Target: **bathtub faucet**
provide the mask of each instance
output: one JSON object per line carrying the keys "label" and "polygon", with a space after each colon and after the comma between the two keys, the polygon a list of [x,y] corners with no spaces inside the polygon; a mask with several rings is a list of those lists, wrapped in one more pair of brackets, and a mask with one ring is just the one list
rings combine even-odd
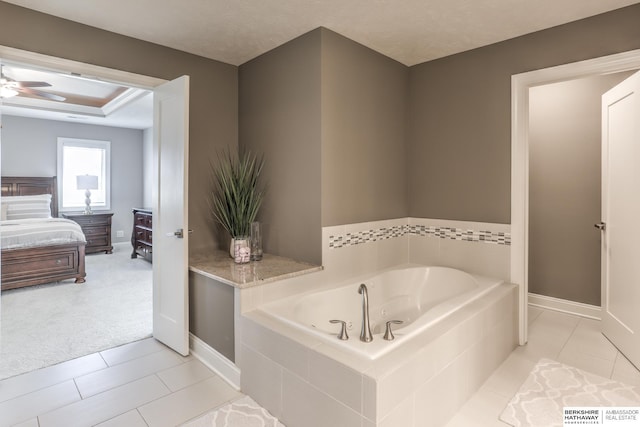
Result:
{"label": "bathtub faucet", "polygon": [[364,342],[371,342],[373,339],[370,327],[369,315],[368,296],[368,292],[367,288],[365,284],[361,284],[358,289],[358,293],[363,295],[363,306],[362,304],[363,318],[361,332],[360,336],[360,340]]}

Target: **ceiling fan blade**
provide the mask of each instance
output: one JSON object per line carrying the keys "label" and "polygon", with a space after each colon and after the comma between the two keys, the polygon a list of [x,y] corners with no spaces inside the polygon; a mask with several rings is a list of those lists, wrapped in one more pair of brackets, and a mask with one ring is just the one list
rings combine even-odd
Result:
{"label": "ceiling fan blade", "polygon": [[48,87],[52,86],[49,83],[40,81],[17,81],[18,84],[22,87],[26,87],[30,88],[37,87]]}
{"label": "ceiling fan blade", "polygon": [[36,90],[25,88],[18,88],[17,90],[21,92],[25,93],[44,98],[55,101],[59,101],[61,102],[66,100],[66,98],[61,96],[44,92]]}

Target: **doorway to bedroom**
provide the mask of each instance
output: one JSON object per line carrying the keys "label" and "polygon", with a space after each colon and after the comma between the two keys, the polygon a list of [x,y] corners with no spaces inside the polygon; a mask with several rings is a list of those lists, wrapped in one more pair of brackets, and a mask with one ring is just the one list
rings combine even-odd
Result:
{"label": "doorway to bedroom", "polygon": [[[153,268],[149,258],[151,245],[146,252],[136,251],[131,243],[134,223],[133,209],[150,210],[152,194],[153,91],[68,74],[64,75],[21,63],[2,61],[3,80],[14,82],[27,90],[0,100],[2,177],[56,178],[55,197],[60,216],[65,216],[80,229],[86,240],[84,261],[85,283],[76,283],[77,277],[60,280],[47,280],[46,276],[22,282],[29,285],[5,290],[4,282],[0,301],[1,313],[0,379],[9,377],[151,336],[153,331]],[[77,188],[79,180],[63,183],[64,165],[59,163],[61,140],[87,145],[92,142],[109,142],[108,179],[100,175],[100,188],[93,188],[92,215],[83,216],[85,189]],[[81,192],[81,205],[66,203],[61,195],[65,190]],[[110,197],[106,200],[96,197],[106,186]],[[57,255],[49,260],[55,264],[68,259]],[[28,274],[33,265],[25,269],[24,264],[16,268]],[[9,199],[2,197],[2,206],[10,206]],[[76,163],[74,174],[83,167]],[[90,169],[86,175],[95,176]],[[34,277],[43,272],[32,272]]]}

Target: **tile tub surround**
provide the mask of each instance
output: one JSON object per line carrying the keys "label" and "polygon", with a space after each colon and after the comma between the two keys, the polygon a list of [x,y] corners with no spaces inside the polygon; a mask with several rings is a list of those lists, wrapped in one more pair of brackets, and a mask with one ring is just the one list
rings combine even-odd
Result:
{"label": "tile tub surround", "polygon": [[330,247],[331,237],[370,233],[383,233],[383,229],[390,230],[407,229],[407,227],[430,227],[445,228],[475,232],[489,232],[499,237],[500,233],[506,236],[510,233],[510,225],[417,218],[399,218],[388,220],[326,227],[322,228],[323,260],[322,271],[271,282],[268,286],[256,286],[241,290],[239,297],[240,301],[240,311],[244,313],[255,309],[264,304],[302,292],[329,287],[334,284],[364,275],[368,275],[388,268],[405,264],[437,265],[455,268],[474,274],[501,279],[506,281],[510,281],[510,245],[492,243],[484,241],[468,241],[443,238],[434,234],[424,235],[406,233],[398,235],[392,231],[392,237],[369,239],[366,244],[345,245],[339,248]]}
{"label": "tile tub surround", "polygon": [[511,235],[507,232],[486,230],[481,226],[484,229],[476,230],[467,227],[459,228],[453,226],[443,225],[408,224],[406,225],[396,225],[389,227],[382,226],[377,228],[372,228],[355,232],[347,232],[343,235],[335,234],[330,235],[328,244],[330,249],[338,249],[343,247],[369,243],[381,240],[396,238],[406,235],[411,235],[433,237],[454,240],[486,243],[511,246]]}
{"label": "tile tub surround", "polygon": [[323,227],[323,264],[326,269],[331,271],[336,278],[346,278],[348,274],[357,275],[386,268],[392,265],[406,263],[447,266],[484,276],[510,280],[511,227],[507,224],[499,224],[409,217],[396,219],[328,227]]}
{"label": "tile tub surround", "polygon": [[488,294],[455,312],[414,339],[386,355],[373,361],[347,353],[272,318],[258,310],[245,313],[241,318],[241,336],[239,364],[242,371],[242,390],[277,417],[288,427],[339,426],[402,426],[444,425],[514,349],[517,342],[517,289],[515,285],[503,284]]}

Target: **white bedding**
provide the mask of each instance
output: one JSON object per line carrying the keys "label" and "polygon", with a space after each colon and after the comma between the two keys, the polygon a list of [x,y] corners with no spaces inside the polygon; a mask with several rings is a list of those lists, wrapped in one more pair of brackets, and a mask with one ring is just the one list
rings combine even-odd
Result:
{"label": "white bedding", "polygon": [[81,228],[76,222],[61,218],[31,218],[29,219],[8,220],[0,221],[0,247],[2,250],[11,249],[16,249],[82,242],[87,242]]}

